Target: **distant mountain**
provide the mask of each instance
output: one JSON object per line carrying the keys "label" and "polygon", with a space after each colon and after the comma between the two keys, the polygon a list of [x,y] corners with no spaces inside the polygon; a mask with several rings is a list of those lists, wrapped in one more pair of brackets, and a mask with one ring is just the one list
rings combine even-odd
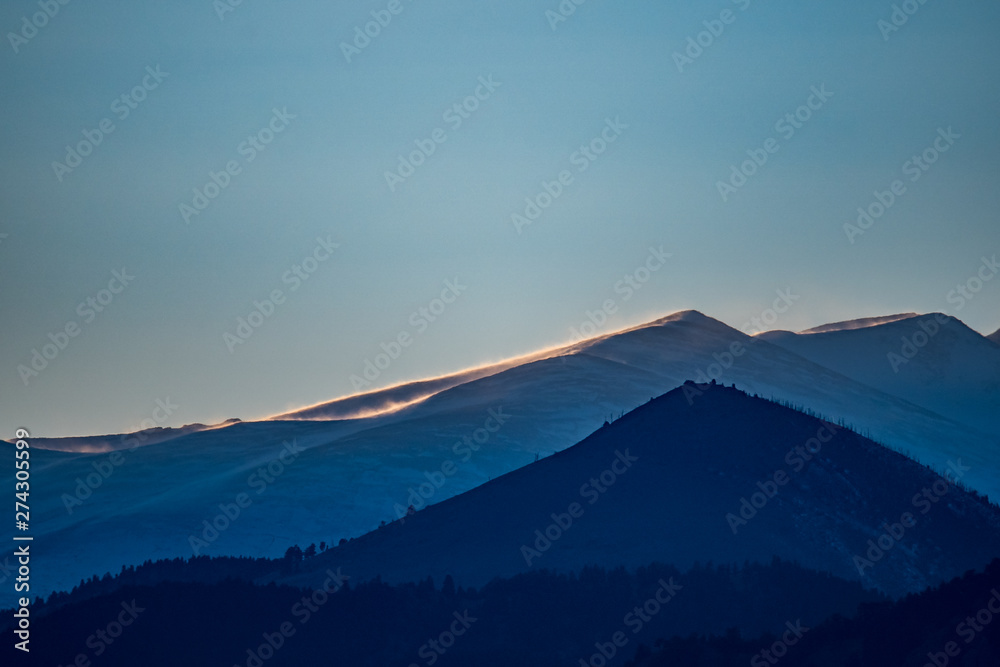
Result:
{"label": "distant mountain", "polygon": [[985,337],[1000,346],[1000,329],[999,329],[993,333]]}
{"label": "distant mountain", "polygon": [[360,582],[378,577],[390,582],[415,581],[430,574],[437,578],[452,575],[458,584],[479,586],[496,576],[509,576],[542,568],[571,573],[589,565],[636,567],[655,560],[687,567],[700,560],[719,562],[768,561],[775,556],[897,595],[918,591],[973,568],[981,567],[1000,553],[1000,509],[950,483],[910,460],[848,430],[729,387],[688,384],[642,406],[570,448],[340,546],[309,561],[309,571],[278,579],[285,584],[315,586],[327,568],[338,565]]}
{"label": "distant mountain", "polygon": [[[89,454],[102,453],[164,443],[188,434],[224,427],[237,420],[231,420],[218,425],[190,424],[175,428],[154,427],[135,432],[96,436],[82,436],[53,438],[35,437],[31,439],[32,448],[39,449]],[[8,443],[15,442],[8,439]]]}
{"label": "distant mountain", "polygon": [[1000,349],[957,319],[938,313],[911,317],[894,316],[891,321],[859,328],[832,329],[826,332],[793,334],[786,332],[761,333],[761,338],[785,348],[809,360],[873,387],[993,435],[1000,435]]}
{"label": "distant mountain", "polygon": [[[100,455],[37,450],[33,454],[32,489],[32,528],[36,538],[57,541],[61,549],[40,551],[32,561],[49,574],[36,584],[39,594],[70,588],[82,578],[153,559],[201,554],[279,556],[290,543],[329,542],[361,535],[394,518],[410,504],[436,503],[581,441],[604,422],[692,379],[706,382],[713,377],[753,393],[805,405],[829,419],[840,420],[942,472],[957,459],[970,468],[963,481],[980,491],[1000,498],[1000,453],[992,437],[807,359],[783,347],[744,334],[696,311],[685,311],[621,332],[615,332],[498,366],[434,380],[367,393],[262,422],[244,422],[174,437],[168,442]],[[242,494],[251,502],[234,522],[218,516]],[[444,468],[450,472],[441,486],[423,486]],[[0,605],[14,598],[11,590],[0,587]],[[227,525],[214,537],[208,521]],[[11,561],[12,552],[0,553],[0,567]],[[14,485],[10,468],[0,482]],[[329,419],[335,414],[372,416]]]}
{"label": "distant mountain", "polygon": [[835,331],[851,330],[865,328],[882,324],[886,324],[900,320],[912,318],[919,315],[913,312],[900,314],[856,319],[826,324],[799,332],[803,334],[823,333]]}

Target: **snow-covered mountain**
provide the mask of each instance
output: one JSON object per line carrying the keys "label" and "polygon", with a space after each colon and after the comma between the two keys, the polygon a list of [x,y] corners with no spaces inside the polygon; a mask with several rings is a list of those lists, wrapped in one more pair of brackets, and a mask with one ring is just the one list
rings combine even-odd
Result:
{"label": "snow-covered mountain", "polygon": [[900,316],[888,321],[831,329],[823,327],[800,333],[772,332],[761,334],[761,338],[785,348],[814,362],[878,389],[995,436],[1000,436],[1000,348],[955,318],[938,313],[920,316]]}
{"label": "snow-covered mountain", "polygon": [[[1000,452],[991,436],[761,338],[753,338],[696,311],[685,311],[633,328],[495,366],[334,401],[264,422],[246,422],[183,435],[165,442],[99,455],[36,450],[32,459],[32,526],[39,549],[32,563],[42,572],[38,593],[70,588],[82,578],[153,558],[223,554],[280,555],[290,543],[327,542],[360,535],[397,516],[406,506],[437,503],[578,442],[606,421],[688,381],[716,379],[753,393],[793,402],[850,425],[940,471],[959,460],[971,469],[962,481],[994,498],[1000,497]],[[979,348],[961,345],[955,352],[954,363],[963,369]]]}
{"label": "snow-covered mountain", "polygon": [[893,322],[918,316],[918,313],[907,313],[885,316],[870,317],[829,323],[799,332],[803,334],[820,333],[859,329]]}
{"label": "snow-covered mountain", "polygon": [[89,453],[102,453],[162,443],[191,433],[228,426],[240,420],[233,419],[218,425],[190,424],[175,428],[153,427],[137,432],[95,436],[81,436],[54,438],[35,437],[31,439],[31,446],[36,449],[45,449],[66,452]]}

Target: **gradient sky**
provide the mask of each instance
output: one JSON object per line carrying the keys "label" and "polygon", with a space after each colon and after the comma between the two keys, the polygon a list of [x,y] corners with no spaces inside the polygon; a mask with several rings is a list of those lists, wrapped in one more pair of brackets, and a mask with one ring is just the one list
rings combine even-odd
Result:
{"label": "gradient sky", "polygon": [[[877,24],[892,15],[892,2],[586,2],[554,29],[545,15],[557,2],[401,0],[402,11],[349,64],[340,47],[389,0],[328,3],[245,0],[220,20],[211,0],[127,4],[69,3],[15,51],[9,36],[40,6],[21,0],[1,7],[0,240],[0,434],[8,439],[19,426],[44,437],[134,431],[165,398],[179,407],[162,425],[261,417],[352,392],[351,378],[403,331],[414,340],[372,386],[434,375],[564,342],[608,298],[619,308],[601,332],[693,307],[737,327],[770,306],[779,288],[801,297],[774,327],[797,330],[836,320],[910,311],[946,311],[986,334],[1000,327],[1000,279],[958,309],[945,298],[1000,249],[998,205],[1000,5],[982,0],[926,3],[886,40]],[[908,187],[883,217],[850,244],[842,226],[898,178]],[[725,203],[715,184],[773,136],[781,148]],[[405,183],[390,192],[384,174],[438,127],[448,137]],[[243,169],[205,210],[186,224],[178,208],[232,159]],[[230,352],[223,336],[276,288],[287,298],[249,339]],[[537,221],[517,232],[510,217],[567,169],[574,180]],[[58,181],[52,165],[106,117],[116,126],[81,164]],[[949,127],[962,136],[916,183],[903,173],[903,164]],[[80,331],[27,386],[17,371],[56,334],[75,321]],[[660,246],[673,256],[627,302],[614,286]],[[735,20],[681,73],[673,57],[726,9]],[[823,84],[834,95],[788,140],[774,126]],[[281,276],[313,252],[319,236],[341,244],[294,293]],[[601,133],[608,117],[629,126],[582,174],[570,156]],[[275,107],[297,117],[250,163],[237,147],[270,122]],[[409,319],[455,279],[468,288],[423,332]],[[136,278],[90,322],[77,310],[123,268]],[[170,74],[121,120],[111,103],[143,82],[148,66]],[[456,129],[443,116],[491,76],[501,85]]]}

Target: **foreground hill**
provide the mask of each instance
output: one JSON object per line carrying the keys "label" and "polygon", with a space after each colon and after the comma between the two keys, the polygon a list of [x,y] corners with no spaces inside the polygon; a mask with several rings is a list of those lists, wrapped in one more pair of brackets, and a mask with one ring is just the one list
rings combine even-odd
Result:
{"label": "foreground hill", "polygon": [[[69,595],[58,604],[32,607],[32,664],[115,666],[239,665],[250,667],[333,665],[384,667],[388,665],[491,666],[534,665],[577,667],[601,648],[615,667],[658,638],[682,634],[718,634],[737,626],[750,635],[783,630],[789,618],[811,627],[833,614],[853,614],[860,603],[879,601],[880,597],[858,585],[777,561],[768,564],[737,567],[703,565],[684,571],[658,563],[632,571],[592,568],[570,576],[542,571],[494,581],[479,589],[457,587],[449,579],[391,586],[379,581],[356,585],[345,571],[333,571],[326,588],[313,591],[217,578],[214,583],[172,580],[168,571],[166,580],[152,584],[127,583],[160,570],[187,570],[188,566],[154,565],[97,585],[112,590],[95,596]],[[213,563],[237,577],[244,569],[231,563]],[[0,631],[9,636],[10,610],[0,618]],[[14,652],[9,642],[0,649],[1,657]],[[128,624],[124,628],[108,627],[120,618]]]}
{"label": "foreground hill", "polygon": [[995,560],[982,572],[970,572],[941,586],[893,603],[864,604],[853,619],[836,616],[809,630],[792,645],[773,650],[783,639],[778,633],[742,640],[731,637],[676,637],[669,640],[657,640],[657,651],[641,651],[624,667],[713,667],[717,665],[776,664],[762,653],[771,648],[770,659],[782,652],[781,665],[789,667],[826,667],[834,665],[848,665],[858,667],[883,667],[887,665],[906,667],[980,667],[1000,664],[1000,623],[996,622],[996,609],[1000,608],[1000,560]]}
{"label": "foreground hill", "polygon": [[[776,556],[896,595],[914,592],[984,564],[1000,553],[1000,509],[903,456],[854,433],[789,408],[722,386],[688,384],[640,407],[572,447],[315,557],[308,571],[278,579],[292,585],[316,585],[324,570],[335,563],[360,581],[378,577],[393,582],[451,575],[462,585],[481,585],[492,578],[547,568],[568,572],[590,565],[636,567],[655,560],[687,567],[699,560],[720,562],[767,561]],[[957,465],[953,478],[967,473]]]}

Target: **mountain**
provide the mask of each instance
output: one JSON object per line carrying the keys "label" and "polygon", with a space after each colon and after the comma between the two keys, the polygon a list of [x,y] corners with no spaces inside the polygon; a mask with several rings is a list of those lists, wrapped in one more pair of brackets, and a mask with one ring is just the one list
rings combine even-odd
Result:
{"label": "mountain", "polygon": [[1000,329],[999,329],[993,333],[985,337],[1000,346]]}
{"label": "mountain", "polygon": [[[987,563],[1000,553],[1000,509],[907,458],[843,428],[733,388],[688,384],[641,406],[572,447],[312,558],[308,571],[279,579],[282,583],[315,587],[328,568],[339,567],[359,582],[379,577],[386,582],[418,581],[426,576],[453,576],[457,584],[479,586],[496,576],[510,576],[542,568],[571,573],[589,565],[637,567],[656,560],[686,568],[697,562],[767,562],[775,556],[898,596],[920,590]],[[966,471],[957,468],[951,477],[959,481]]]}
{"label": "mountain", "polygon": [[825,324],[800,332],[801,334],[823,333],[837,331],[860,329],[910,318],[917,317],[918,313],[907,313],[885,316],[881,316],[856,319]]}
{"label": "mountain", "polygon": [[[407,506],[439,502],[578,442],[608,420],[692,379],[707,382],[710,376],[753,393],[805,405],[832,420],[840,420],[942,472],[955,462],[971,468],[962,481],[980,491],[1000,498],[1000,452],[990,436],[809,360],[781,346],[742,333],[696,311],[685,311],[639,326],[497,366],[498,373],[483,370],[364,394],[261,422],[241,422],[111,454],[86,454],[38,450],[32,452],[32,530],[37,540],[61,545],[35,554],[32,562],[47,573],[36,585],[38,594],[69,589],[83,578],[153,559],[197,554],[280,556],[290,543],[331,542],[363,534],[401,514]],[[225,515],[240,498],[239,518],[228,522]],[[0,605],[14,599],[10,589],[0,589]],[[0,566],[9,567],[13,553],[0,554]],[[443,484],[425,486],[447,470]],[[213,538],[212,522],[227,526]],[[0,482],[14,485],[9,469]],[[372,416],[330,419],[333,414]]]}
{"label": "mountain", "polygon": [[899,316],[883,323],[821,331],[824,327],[798,334],[786,332],[769,332],[760,337],[814,362],[880,390],[995,436],[1000,434],[1000,349],[957,319],[938,313],[911,317]]}
{"label": "mountain", "polygon": [[[381,389],[351,395],[299,409],[272,417],[271,420],[334,420],[364,418],[388,414],[420,402],[447,389],[498,373],[513,367],[557,355],[559,350],[553,349],[492,364],[488,364],[435,378],[405,383]],[[356,376],[363,382],[367,382],[366,377]]]}
{"label": "mountain", "polygon": [[[230,420],[218,425],[190,424],[175,428],[153,427],[135,432],[96,436],[84,436],[53,438],[35,437],[30,440],[32,448],[67,452],[97,454],[162,443],[196,432],[225,427],[240,420]],[[9,444],[17,441],[8,439]]]}

